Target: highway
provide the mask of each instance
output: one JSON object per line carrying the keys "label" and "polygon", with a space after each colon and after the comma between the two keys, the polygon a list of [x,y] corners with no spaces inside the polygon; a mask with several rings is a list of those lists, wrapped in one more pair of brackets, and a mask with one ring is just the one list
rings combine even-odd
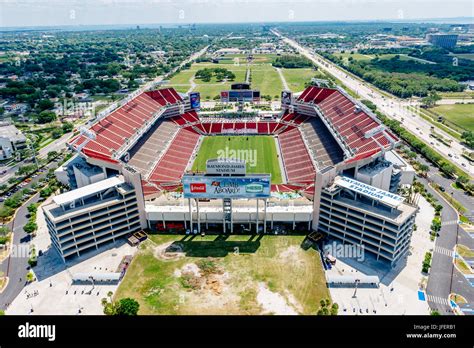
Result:
{"label": "highway", "polygon": [[279,32],[272,30],[273,34],[281,38],[284,42],[298,51],[313,62],[320,68],[339,80],[349,89],[356,93],[361,99],[365,99],[374,103],[380,111],[389,117],[400,121],[408,130],[426,143],[431,145],[444,157],[449,160],[461,169],[474,176],[474,168],[462,155],[463,151],[468,151],[469,149],[463,145],[456,139],[439,129],[435,131],[440,134],[446,139],[452,140],[450,146],[445,145],[430,136],[432,124],[417,115],[412,108],[419,108],[418,104],[411,101],[405,101],[395,97],[387,93],[381,93],[377,88],[366,82],[354,76],[340,67],[317,54],[311,50],[300,45],[296,41],[283,36]]}

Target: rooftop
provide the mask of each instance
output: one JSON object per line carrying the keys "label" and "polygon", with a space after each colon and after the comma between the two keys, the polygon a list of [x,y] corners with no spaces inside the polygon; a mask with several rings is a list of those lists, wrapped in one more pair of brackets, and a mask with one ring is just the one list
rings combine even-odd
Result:
{"label": "rooftop", "polygon": [[11,142],[21,142],[26,141],[26,137],[22,134],[20,130],[17,129],[14,125],[8,124],[7,125],[3,124],[5,125],[0,125],[0,137],[8,138]]}
{"label": "rooftop", "polygon": [[111,178],[100,181],[93,184],[82,187],[59,195],[54,197],[53,200],[57,205],[62,205],[73,202],[79,199],[93,195],[124,183],[124,179],[117,176]]}

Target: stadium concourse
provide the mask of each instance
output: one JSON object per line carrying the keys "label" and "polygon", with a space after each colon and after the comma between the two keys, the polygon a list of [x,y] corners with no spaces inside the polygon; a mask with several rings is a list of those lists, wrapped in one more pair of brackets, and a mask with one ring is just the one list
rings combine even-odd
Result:
{"label": "stadium concourse", "polygon": [[[78,154],[56,171],[57,179],[73,190],[56,197],[51,205],[44,208],[53,243],[64,259],[139,229],[146,229],[182,233],[201,229],[224,234],[229,223],[231,232],[254,233],[277,230],[308,232],[319,231],[343,243],[364,245],[365,249],[393,265],[407,254],[417,208],[396,193],[400,185],[411,184],[414,172],[394,151],[399,141],[365,106],[360,104],[339,88],[335,89],[311,86],[283,101],[280,114],[244,116],[238,113],[231,115],[202,115],[189,95],[180,94],[171,88],[147,91],[125,102],[111,113],[93,121],[89,126],[79,129],[68,146]],[[201,173],[192,173],[193,164],[207,136],[273,136],[276,148],[276,163],[266,168],[280,168],[281,182],[274,182],[262,200],[258,195],[233,198],[210,199],[207,193],[197,199],[184,196],[183,181],[191,176],[202,177]],[[259,190],[270,182],[263,185],[253,183],[244,190]],[[252,180],[261,180],[256,176],[247,176]],[[259,199],[264,201],[263,208],[259,204]],[[214,153],[208,149],[203,154]]]}
{"label": "stadium concourse", "polygon": [[[291,191],[297,188],[312,195],[316,171],[335,165],[344,161],[348,163],[364,159],[375,155],[382,150],[390,148],[397,141],[396,137],[386,130],[378,132],[372,136],[366,136],[380,127],[380,123],[365,112],[357,109],[353,102],[339,90],[314,87],[308,87],[294,103],[318,108],[327,117],[324,123],[321,118],[288,111],[278,120],[270,120],[200,119],[196,111],[191,110],[169,117],[163,117],[144,132],[142,131],[159,111],[171,106],[185,105],[183,98],[172,88],[145,92],[97,122],[90,128],[95,134],[95,139],[91,140],[85,135],[80,135],[71,142],[75,148],[81,148],[83,155],[105,163],[131,166],[142,174],[144,196],[164,190],[175,190],[181,185],[180,181],[198,148],[199,141],[203,136],[222,135],[273,135],[277,137],[281,151],[284,170],[287,181],[284,185],[272,185],[272,191]],[[328,125],[337,136],[336,140],[326,128]],[[135,144],[129,140],[135,136]],[[118,150],[122,157],[117,156]]]}

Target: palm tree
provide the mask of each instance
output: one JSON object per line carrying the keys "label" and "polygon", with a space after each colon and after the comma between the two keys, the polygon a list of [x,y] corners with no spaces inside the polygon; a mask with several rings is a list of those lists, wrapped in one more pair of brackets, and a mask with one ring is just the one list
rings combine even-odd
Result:
{"label": "palm tree", "polygon": [[429,167],[428,165],[424,164],[420,164],[418,168],[421,173],[422,176],[426,177],[427,173],[428,173],[430,168]]}

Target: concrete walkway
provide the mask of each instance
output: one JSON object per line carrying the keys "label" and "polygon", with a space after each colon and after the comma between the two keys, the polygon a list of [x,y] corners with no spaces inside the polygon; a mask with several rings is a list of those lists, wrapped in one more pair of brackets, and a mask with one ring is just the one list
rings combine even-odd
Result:
{"label": "concrete walkway", "polygon": [[277,71],[279,75],[282,82],[283,86],[285,90],[290,90],[290,89],[285,78],[283,73],[281,69],[282,68],[275,68]]}

